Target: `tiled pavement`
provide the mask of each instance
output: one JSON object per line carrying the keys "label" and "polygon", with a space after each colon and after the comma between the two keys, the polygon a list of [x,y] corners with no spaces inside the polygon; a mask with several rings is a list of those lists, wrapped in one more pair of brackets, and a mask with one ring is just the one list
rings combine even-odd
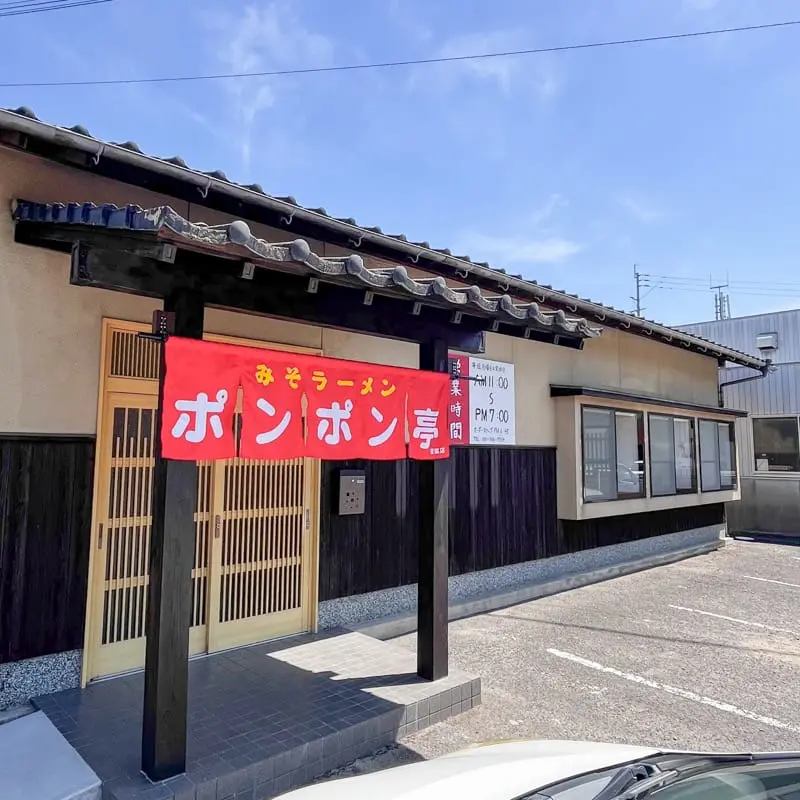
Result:
{"label": "tiled pavement", "polygon": [[481,679],[453,669],[447,679],[431,683],[417,678],[415,653],[355,632],[335,631],[325,635],[297,637],[193,660],[189,666],[189,737],[186,775],[154,785],[140,771],[143,674],[139,673],[93,684],[84,690],[71,690],[41,697],[34,701],[103,780],[103,798],[114,800],[260,800],[288,791],[408,734],[465,711],[480,703]]}

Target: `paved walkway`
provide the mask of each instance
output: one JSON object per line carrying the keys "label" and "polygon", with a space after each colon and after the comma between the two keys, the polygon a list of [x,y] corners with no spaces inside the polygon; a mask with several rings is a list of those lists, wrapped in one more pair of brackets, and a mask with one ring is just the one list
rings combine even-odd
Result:
{"label": "paved walkway", "polygon": [[[437,756],[483,740],[523,737],[583,739],[694,749],[749,750],[797,750],[800,737],[800,708],[793,698],[800,697],[800,547],[730,541],[714,553],[454,623],[450,627],[452,664],[482,675],[483,703],[478,710],[407,738],[402,745],[351,768],[350,772]],[[414,636],[393,641],[413,650]]]}
{"label": "paved walkway", "polygon": [[403,736],[467,710],[480,703],[480,679],[455,669],[448,678],[431,683],[417,678],[414,652],[357,633],[337,632],[328,635],[298,637],[192,660],[189,666],[189,735],[187,775],[154,786],[140,772],[143,673],[139,673],[93,684],[84,690],[69,690],[34,701],[102,779],[104,794],[112,800],[198,800],[208,798],[266,798],[307,782]]}
{"label": "paved walkway", "polygon": [[0,790],[3,800],[101,800],[101,780],[87,765],[43,713],[37,712],[0,725]]}

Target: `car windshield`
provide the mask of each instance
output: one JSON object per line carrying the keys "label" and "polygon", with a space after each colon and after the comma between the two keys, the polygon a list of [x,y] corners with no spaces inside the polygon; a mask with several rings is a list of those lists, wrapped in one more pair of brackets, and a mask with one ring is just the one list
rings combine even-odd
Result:
{"label": "car windshield", "polygon": [[655,800],[800,800],[800,761],[791,761],[778,764],[774,763],[734,765],[708,771],[688,777],[673,784],[654,791],[651,796]]}
{"label": "car windshield", "polygon": [[528,796],[532,799],[552,798],[552,800],[591,800],[604,791],[613,779],[619,774],[620,767],[608,769],[574,778]]}
{"label": "car windshield", "polygon": [[[637,793],[635,781],[632,787],[621,786],[612,796],[617,797],[635,796],[641,798],[646,796],[652,800],[800,800],[800,760],[778,762],[772,761],[760,764],[752,762],[735,764],[711,765],[704,760],[701,767],[683,765],[683,777],[676,777],[680,773],[668,770],[666,762],[659,765],[665,770],[662,774],[669,782],[663,786],[656,784],[645,789],[650,779],[642,780],[642,793]],[[528,796],[539,800],[590,800],[606,793],[624,768],[614,768],[574,778]]]}

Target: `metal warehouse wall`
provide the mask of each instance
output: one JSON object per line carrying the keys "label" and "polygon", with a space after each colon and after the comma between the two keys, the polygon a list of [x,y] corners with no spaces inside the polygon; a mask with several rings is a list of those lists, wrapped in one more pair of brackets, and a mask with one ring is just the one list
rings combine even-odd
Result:
{"label": "metal warehouse wall", "polygon": [[[800,414],[800,309],[786,311],[682,326],[681,330],[695,334],[754,355],[761,355],[756,346],[756,336],[765,333],[777,333],[777,348],[771,355],[777,370],[761,379],[729,387],[724,390],[725,406],[749,411],[752,416]],[[741,476],[741,501],[729,504],[727,510],[729,529],[733,531],[762,531],[800,534],[800,477],[796,474],[756,473],[753,443],[752,418],[738,420],[736,424]],[[751,369],[736,367],[720,369],[720,383],[754,375]]]}
{"label": "metal warehouse wall", "polygon": [[[763,378],[724,388],[725,405],[730,408],[746,410],[754,415],[779,414],[793,414],[800,413],[800,363],[777,364],[776,370]],[[754,375],[753,371],[742,367],[721,369],[720,376],[720,383]]]}
{"label": "metal warehouse wall", "polygon": [[762,356],[756,346],[756,336],[763,333],[778,333],[778,346],[773,359],[775,363],[783,363],[800,362],[800,309],[716,321],[712,321],[682,326],[676,326],[679,330],[701,336],[710,340],[739,350],[755,356]]}

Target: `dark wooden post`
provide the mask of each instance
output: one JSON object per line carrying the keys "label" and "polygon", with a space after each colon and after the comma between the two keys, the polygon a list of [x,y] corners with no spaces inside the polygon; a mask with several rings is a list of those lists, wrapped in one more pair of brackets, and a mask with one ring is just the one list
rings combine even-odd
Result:
{"label": "dark wooden post", "polygon": [[[448,598],[449,542],[448,532],[450,463],[444,460],[418,461],[419,489],[418,633],[417,649],[418,657],[418,675],[427,680],[435,680],[448,676]],[[440,340],[420,344],[420,370],[448,372],[448,355],[446,343]]]}
{"label": "dark wooden post", "polygon": [[[164,360],[162,349],[155,447],[155,463],[153,479],[153,507],[150,550],[146,656],[142,740],[142,770],[152,780],[161,780],[186,772],[189,634],[192,590],[191,571],[193,566],[197,485],[197,463],[166,460],[162,458],[160,440],[163,396]],[[175,291],[164,303],[165,311],[174,312],[174,334],[185,337],[202,338],[204,311],[202,294],[188,289]]]}

